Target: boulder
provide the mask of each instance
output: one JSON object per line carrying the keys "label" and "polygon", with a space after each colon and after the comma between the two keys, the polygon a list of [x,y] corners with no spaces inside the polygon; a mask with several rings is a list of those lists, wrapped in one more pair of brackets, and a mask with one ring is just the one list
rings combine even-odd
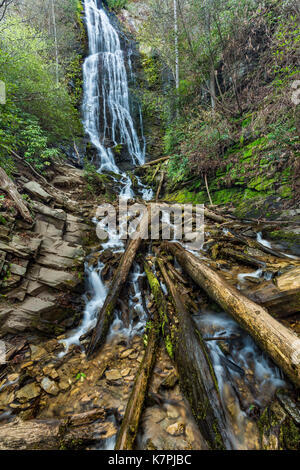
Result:
{"label": "boulder", "polygon": [[40,184],[35,181],[31,181],[27,183],[23,186],[24,190],[34,197],[36,197],[41,200],[47,202],[49,202],[52,198],[52,196],[47,193],[42,187]]}
{"label": "boulder", "polygon": [[41,382],[41,386],[44,391],[49,394],[52,395],[56,396],[59,392],[59,389],[57,385],[54,381],[49,379],[48,377],[44,377]]}

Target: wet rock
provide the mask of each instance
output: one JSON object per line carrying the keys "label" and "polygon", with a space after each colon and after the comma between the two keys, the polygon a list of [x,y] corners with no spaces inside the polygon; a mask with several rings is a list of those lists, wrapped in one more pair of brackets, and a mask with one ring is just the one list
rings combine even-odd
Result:
{"label": "wet rock", "polygon": [[34,345],[32,345],[34,344],[30,345],[31,355],[31,360],[34,361],[39,361],[39,360],[48,356],[47,352],[43,347]]}
{"label": "wet rock", "polygon": [[57,385],[54,381],[49,379],[48,377],[44,377],[42,381],[41,382],[41,386],[44,391],[49,394],[52,395],[56,396],[59,392],[59,389]]}
{"label": "wet rock", "polygon": [[51,366],[48,365],[44,367],[43,370],[44,375],[46,375],[54,380],[58,378],[59,376],[55,369]]}
{"label": "wet rock", "polygon": [[63,271],[59,271],[51,269],[44,267],[36,266],[29,272],[28,277],[32,280],[34,280],[46,285],[60,290],[63,289],[71,290],[79,285],[81,281],[78,276],[74,273]]}
{"label": "wet rock", "polygon": [[113,369],[106,372],[105,373],[106,379],[111,380],[117,380],[122,379],[122,376],[118,369]]}
{"label": "wet rock", "polygon": [[33,382],[24,386],[24,387],[17,391],[16,395],[16,399],[22,403],[24,403],[33,399],[39,396],[41,392],[41,388],[40,387],[37,383]]}
{"label": "wet rock", "polygon": [[124,377],[128,376],[130,374],[131,370],[131,368],[125,368],[127,369],[123,369],[121,372],[121,376]]}
{"label": "wet rock", "polygon": [[134,351],[134,349],[130,349],[123,351],[120,355],[120,356],[122,359],[126,358],[131,355]]}
{"label": "wet rock", "polygon": [[35,201],[33,202],[32,203],[32,209],[40,214],[60,220],[65,221],[66,221],[67,215],[64,210],[60,209],[54,209],[48,206],[36,201]]}
{"label": "wet rock", "polygon": [[184,433],[185,427],[183,423],[179,422],[177,422],[167,427],[166,432],[171,435],[174,436],[179,436],[183,434]]}
{"label": "wet rock", "polygon": [[23,187],[24,190],[34,197],[38,197],[36,198],[43,200],[41,201],[49,202],[52,198],[42,187],[40,184],[34,181],[29,181],[31,182],[26,183]]}

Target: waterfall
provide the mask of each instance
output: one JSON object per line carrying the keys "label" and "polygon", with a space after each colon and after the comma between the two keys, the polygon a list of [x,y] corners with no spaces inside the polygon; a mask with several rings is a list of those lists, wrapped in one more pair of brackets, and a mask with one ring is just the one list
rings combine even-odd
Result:
{"label": "waterfall", "polygon": [[125,65],[124,54],[122,50],[118,33],[110,22],[105,10],[99,6],[99,0],[84,0],[85,15],[89,44],[89,55],[86,59],[83,66],[84,89],[83,110],[83,122],[85,130],[97,152],[99,160],[99,171],[109,171],[121,173],[114,160],[113,147],[120,144],[125,146],[131,158],[133,165],[140,165],[144,163],[145,152],[141,147],[131,114],[129,103],[128,80]]}

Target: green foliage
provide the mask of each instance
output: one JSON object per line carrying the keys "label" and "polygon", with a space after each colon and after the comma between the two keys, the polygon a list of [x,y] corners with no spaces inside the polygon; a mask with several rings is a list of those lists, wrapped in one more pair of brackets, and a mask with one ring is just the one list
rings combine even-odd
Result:
{"label": "green foliage", "polygon": [[6,83],[7,101],[5,105],[0,105],[0,163],[10,174],[13,169],[11,154],[11,149],[19,154],[41,171],[51,164],[52,159],[59,155],[58,144],[68,141],[83,134],[79,113],[76,108],[79,104],[81,82],[76,80],[79,75],[80,59],[77,55],[71,63],[74,68],[73,77],[69,71],[65,78],[70,82],[72,78],[75,84],[75,89],[73,96],[69,94],[65,79],[56,84],[55,67],[53,59],[49,51],[50,45],[45,34],[41,31],[21,21],[19,17],[16,15],[1,23],[0,52],[0,79]]}
{"label": "green foliage", "polygon": [[128,0],[107,0],[107,4],[110,9],[116,11],[118,11],[126,7],[127,1]]}

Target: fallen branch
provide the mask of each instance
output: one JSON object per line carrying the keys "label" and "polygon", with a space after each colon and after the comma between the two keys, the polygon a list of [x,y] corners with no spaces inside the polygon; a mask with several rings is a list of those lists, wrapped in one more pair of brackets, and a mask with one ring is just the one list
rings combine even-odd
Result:
{"label": "fallen branch", "polygon": [[135,381],[126,409],[125,413],[115,446],[115,450],[133,450],[135,441],[146,395],[155,359],[159,336],[159,326],[157,310],[154,315],[153,323],[151,322],[149,332],[147,338],[147,347],[142,361],[139,367]]}
{"label": "fallen branch", "polygon": [[150,166],[152,166],[164,161],[168,160],[171,157],[167,156],[166,157],[162,157],[158,159],[150,161],[139,167],[140,168],[146,168]]}
{"label": "fallen branch", "polygon": [[121,259],[118,267],[111,282],[110,288],[104,304],[99,313],[97,323],[92,335],[87,351],[87,355],[90,357],[98,346],[99,348],[105,341],[108,331],[113,319],[114,310],[122,289],[127,279],[131,267],[138,249],[149,225],[149,213],[148,207],[140,223],[139,227],[138,236],[135,238],[130,239],[126,250]]}
{"label": "fallen branch", "polygon": [[228,284],[224,278],[176,243],[163,242],[163,246],[175,256],[177,260],[194,281],[202,288],[206,291],[211,298],[220,305],[249,333],[260,346],[286,374],[296,386],[300,386],[300,354],[299,339],[288,329],[273,318],[265,309],[246,297],[234,287]]}
{"label": "fallen branch", "polygon": [[238,234],[232,230],[228,229],[229,233],[234,237],[236,238],[249,247],[252,248],[258,249],[266,253],[279,258],[284,259],[290,259],[289,257],[284,254],[279,252],[264,245],[255,240],[249,238]]}
{"label": "fallen branch", "polygon": [[11,198],[15,203],[18,210],[23,219],[32,224],[33,220],[27,207],[21,196],[18,191],[16,186],[6,173],[1,167],[0,169],[0,188],[6,192]]}

